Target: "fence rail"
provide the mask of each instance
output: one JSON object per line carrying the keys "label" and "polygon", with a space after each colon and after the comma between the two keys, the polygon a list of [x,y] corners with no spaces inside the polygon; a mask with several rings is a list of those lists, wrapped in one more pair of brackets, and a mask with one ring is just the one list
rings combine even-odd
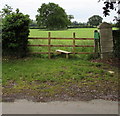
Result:
{"label": "fence rail", "polygon": [[[50,38],[50,39],[54,39],[59,40],[57,39],[62,40],[73,40],[73,38]],[[94,38],[75,38],[75,40],[94,40]],[[29,39],[47,39],[49,38],[41,38],[37,37],[39,38],[36,37],[32,38],[34,37],[29,37]]]}
{"label": "fence rail", "polygon": [[[71,53],[72,54],[95,54],[95,52],[76,52],[75,49],[77,47],[95,47],[95,45],[76,45],[76,40],[94,40],[94,38],[76,38],[75,35],[77,34],[73,33],[73,38],[53,38],[51,37],[51,33],[49,31],[48,34],[48,38],[41,38],[37,37],[39,38],[35,37],[33,38],[29,37],[28,39],[32,40],[30,39],[36,40],[34,39],[48,40],[48,44],[46,45],[40,45],[42,44],[36,45],[29,45],[27,46],[36,47],[48,47],[48,52],[32,52],[32,54],[48,54],[49,60],[51,58],[51,54],[56,53],[51,51],[51,47],[72,47],[73,49]],[[52,39],[57,40],[59,39],[60,40],[73,40],[72,45],[52,45],[51,42]]]}
{"label": "fence rail", "polygon": [[94,45],[27,45],[30,46],[43,47],[50,47],[48,46],[53,47],[94,47]]}
{"label": "fence rail", "polygon": [[[96,54],[93,52],[74,52],[76,54]],[[49,54],[49,52],[31,52],[31,54]],[[56,53],[54,52],[50,52],[50,54]],[[74,53],[72,52],[71,52],[72,55]]]}

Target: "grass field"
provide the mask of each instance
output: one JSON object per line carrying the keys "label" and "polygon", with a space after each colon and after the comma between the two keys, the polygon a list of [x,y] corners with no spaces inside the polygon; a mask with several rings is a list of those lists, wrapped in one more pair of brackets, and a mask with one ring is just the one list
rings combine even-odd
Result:
{"label": "grass field", "polygon": [[[118,87],[117,88],[118,82],[118,77],[117,68],[114,67],[106,64],[94,62],[91,61],[92,59],[91,55],[86,55],[72,56],[68,59],[67,59],[62,56],[55,56],[51,59],[48,59],[48,58],[44,56],[39,55],[37,56],[30,56],[25,58],[17,59],[11,59],[7,57],[3,57],[2,68],[3,99],[3,101],[12,101],[17,98],[21,99],[26,99],[36,101],[40,101],[63,100],[80,100],[103,99],[110,99],[115,100],[117,99]],[[78,37],[93,37],[93,33],[94,29],[69,29],[71,30],[57,31],[52,31],[52,37],[72,37],[72,32],[76,32]],[[30,30],[30,37],[47,37],[47,35],[48,31],[38,30]],[[55,45],[56,44],[71,44],[70,41],[56,41],[58,42],[53,41]],[[36,44],[40,43],[45,44],[45,41],[32,40],[31,39],[30,44]],[[77,45],[78,44],[94,44],[94,42],[86,41],[78,41]],[[38,50],[44,51],[48,49],[49,48],[43,48],[39,47],[41,48],[31,48],[31,52]],[[93,48],[87,48],[82,50],[80,47],[80,50],[85,51],[93,51]],[[109,71],[113,71],[115,73],[109,73]],[[72,51],[72,48],[67,49]],[[57,48],[53,49],[54,50]]]}
{"label": "grass field", "polygon": [[30,29],[30,33],[29,37],[48,37],[48,32],[51,32],[51,37],[58,37],[65,38],[63,37],[68,38],[74,37],[73,36],[74,31],[76,33],[76,37],[79,38],[93,38],[94,36],[94,30],[98,29],[96,28],[80,28],[76,29],[72,29],[57,31],[48,31],[37,29]]}

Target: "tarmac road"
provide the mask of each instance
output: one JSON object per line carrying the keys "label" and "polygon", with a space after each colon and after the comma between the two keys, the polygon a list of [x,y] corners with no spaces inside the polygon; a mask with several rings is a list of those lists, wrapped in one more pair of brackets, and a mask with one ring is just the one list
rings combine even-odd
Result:
{"label": "tarmac road", "polygon": [[1,103],[2,109],[2,114],[118,114],[118,102],[112,101],[99,100],[85,101],[87,102],[81,101],[68,101],[63,102],[59,101],[51,102],[44,102],[36,103],[31,101],[23,100],[17,100],[13,103]]}

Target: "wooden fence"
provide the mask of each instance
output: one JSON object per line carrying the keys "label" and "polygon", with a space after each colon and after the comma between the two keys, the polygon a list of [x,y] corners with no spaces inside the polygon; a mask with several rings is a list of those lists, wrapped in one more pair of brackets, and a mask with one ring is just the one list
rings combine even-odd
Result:
{"label": "wooden fence", "polygon": [[[95,47],[95,45],[76,45],[75,39],[76,40],[94,40],[94,38],[77,38],[75,37],[75,33],[73,33],[73,38],[53,38],[51,37],[51,33],[49,31],[48,33],[48,38],[32,38],[34,37],[30,38],[30,37],[27,39],[33,39],[33,40],[37,39],[48,40],[48,44],[46,45],[38,44],[40,45],[29,45],[27,46],[38,47],[48,47],[48,52],[33,52],[33,54],[48,54],[48,57],[51,58],[51,54],[56,53],[54,52],[51,51],[51,47],[72,47],[73,50],[72,50],[71,54],[93,54],[96,52],[77,52],[75,51],[75,47]],[[51,42],[52,39],[57,40],[59,39],[60,40],[72,40],[72,42],[73,40],[72,45],[52,45]]]}

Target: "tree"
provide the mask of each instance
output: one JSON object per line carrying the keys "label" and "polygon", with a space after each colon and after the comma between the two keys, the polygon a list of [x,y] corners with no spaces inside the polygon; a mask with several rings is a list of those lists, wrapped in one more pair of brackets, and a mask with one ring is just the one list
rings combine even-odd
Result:
{"label": "tree", "polygon": [[72,25],[79,25],[79,22],[75,21],[74,22],[73,20]]}
{"label": "tree", "polygon": [[68,28],[66,27],[70,24],[70,20],[69,20],[67,15],[64,9],[59,6],[59,5],[53,3],[45,4],[46,3],[42,4],[41,8],[38,8],[37,12],[40,14],[36,15],[36,19],[37,23],[40,27],[46,27],[47,29],[54,30],[59,29],[63,29]]}
{"label": "tree", "polygon": [[36,20],[30,20],[30,25],[29,25],[31,29],[34,28],[32,29],[37,28],[38,28],[38,26]]}
{"label": "tree", "polygon": [[[103,13],[105,15],[105,18],[106,16],[110,15],[110,10],[114,10],[117,11],[118,15],[120,16],[120,0],[106,0],[106,1],[105,0],[102,0],[102,1],[105,1],[104,4],[105,6],[103,7]],[[99,3],[101,0],[99,0]],[[117,20],[120,20],[120,19],[117,19]],[[116,7],[116,6],[118,6]],[[117,7],[118,7],[118,8]],[[117,17],[116,17],[117,18]],[[120,17],[119,18],[120,18]]]}
{"label": "tree", "polygon": [[14,56],[21,57],[25,56],[27,52],[27,45],[28,41],[29,29],[29,24],[30,20],[28,15],[25,15],[19,12],[19,9],[17,9],[16,12],[13,12],[9,14],[5,15],[4,19],[3,17],[2,35],[2,41],[3,55],[5,54]]}
{"label": "tree", "polygon": [[3,7],[2,11],[0,11],[1,16],[4,17],[7,15],[9,15],[12,11],[13,8],[10,6],[9,6],[6,4],[4,8]]}
{"label": "tree", "polygon": [[71,21],[73,18],[74,20],[74,16],[72,15],[68,15],[68,19]]}
{"label": "tree", "polygon": [[[103,0],[101,1],[105,1],[104,4],[105,6],[103,8],[103,13],[105,17],[109,15],[110,15],[110,10],[115,10],[118,15],[117,17],[116,15],[114,20],[118,21],[117,22],[117,26],[120,30],[120,0],[105,0],[107,1]],[[98,1],[100,2],[101,0]]]}
{"label": "tree", "polygon": [[92,25],[93,26],[97,26],[101,23],[102,23],[103,18],[98,15],[95,15],[91,17],[88,19],[88,24]]}

